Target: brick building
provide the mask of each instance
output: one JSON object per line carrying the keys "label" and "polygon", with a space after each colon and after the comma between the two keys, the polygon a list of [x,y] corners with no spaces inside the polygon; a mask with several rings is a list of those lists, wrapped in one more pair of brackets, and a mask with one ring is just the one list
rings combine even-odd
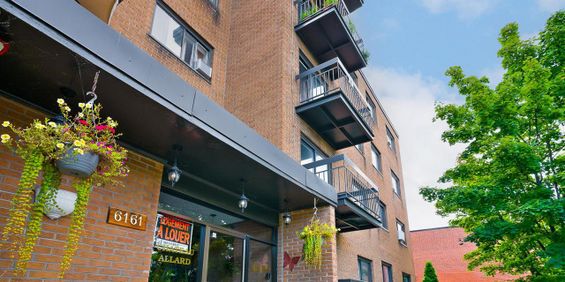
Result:
{"label": "brick building", "polygon": [[[120,122],[121,139],[131,152],[130,165],[132,172],[124,181],[125,188],[107,187],[93,190],[81,243],[67,280],[115,281],[171,279],[178,281],[413,281],[414,273],[399,148],[398,135],[362,71],[369,59],[349,14],[362,7],[364,0],[236,1],[228,0],[92,0],[66,1],[0,0],[0,40],[11,44],[8,52],[0,56],[0,118],[22,126],[35,118],[56,116],[56,99],[62,97],[72,105],[86,100],[84,88],[89,90],[95,71],[101,72],[96,94],[105,112]],[[312,270],[299,261],[293,271],[283,265],[285,252],[293,258],[301,254],[302,244],[296,235],[311,219],[315,201],[319,218],[340,228],[335,240],[324,247],[322,269]],[[44,228],[24,280],[56,278],[69,218],[56,220],[44,219]],[[190,253],[184,254],[183,264],[175,263],[174,256],[155,247],[156,227],[165,218],[175,218],[191,225]],[[16,188],[23,161],[0,146],[0,226],[4,226],[11,196]],[[149,217],[145,232],[106,223],[110,206]],[[5,279],[12,279],[13,262],[4,251],[0,256],[0,269]],[[166,177],[176,161],[182,173],[179,181],[173,185]],[[244,211],[237,206],[243,192],[250,200]],[[291,224],[284,224],[283,215],[291,215]],[[65,179],[62,189],[70,189],[70,179]]]}
{"label": "brick building", "polygon": [[464,282],[497,281],[514,281],[516,277],[500,275],[493,277],[487,276],[478,270],[471,271],[467,270],[467,263],[464,259],[465,254],[472,251],[476,248],[474,244],[463,241],[466,236],[466,234],[462,228],[444,227],[411,231],[412,247],[416,277],[416,281],[422,281],[426,262],[431,261],[436,271],[439,281],[446,282]]}

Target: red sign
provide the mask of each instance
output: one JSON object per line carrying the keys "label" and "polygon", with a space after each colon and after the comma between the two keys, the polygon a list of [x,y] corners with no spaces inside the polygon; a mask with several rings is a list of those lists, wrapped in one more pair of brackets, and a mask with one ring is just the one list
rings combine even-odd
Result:
{"label": "red sign", "polygon": [[162,214],[158,214],[157,222],[155,232],[155,236],[154,245],[155,249],[171,252],[193,255],[193,252],[191,248],[192,242],[192,235],[193,227],[192,223],[170,215]]}

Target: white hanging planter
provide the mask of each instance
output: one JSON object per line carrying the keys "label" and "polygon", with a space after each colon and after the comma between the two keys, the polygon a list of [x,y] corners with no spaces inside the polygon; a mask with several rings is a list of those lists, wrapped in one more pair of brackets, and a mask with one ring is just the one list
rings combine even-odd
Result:
{"label": "white hanging planter", "polygon": [[[56,196],[55,201],[55,205],[49,205],[44,208],[44,214],[51,219],[55,220],[67,215],[71,214],[74,210],[75,204],[77,198],[77,194],[75,192],[59,189]],[[36,197],[40,189],[39,186],[36,190]]]}

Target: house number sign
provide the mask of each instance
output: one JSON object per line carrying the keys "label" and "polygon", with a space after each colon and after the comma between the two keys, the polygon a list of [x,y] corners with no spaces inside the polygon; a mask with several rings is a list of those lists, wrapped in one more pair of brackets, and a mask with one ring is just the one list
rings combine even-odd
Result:
{"label": "house number sign", "polygon": [[108,214],[107,223],[120,226],[136,229],[144,231],[146,230],[147,220],[147,216],[142,214],[129,212],[130,211],[126,211],[119,209],[110,207]]}

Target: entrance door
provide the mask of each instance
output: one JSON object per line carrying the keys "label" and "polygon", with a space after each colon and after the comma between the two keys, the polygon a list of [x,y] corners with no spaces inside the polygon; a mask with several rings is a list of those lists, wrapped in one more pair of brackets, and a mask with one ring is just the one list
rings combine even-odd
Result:
{"label": "entrance door", "polygon": [[210,231],[208,252],[207,269],[207,281],[212,282],[238,282],[242,281],[243,275],[243,260],[245,251],[244,240],[235,236],[213,230]]}

